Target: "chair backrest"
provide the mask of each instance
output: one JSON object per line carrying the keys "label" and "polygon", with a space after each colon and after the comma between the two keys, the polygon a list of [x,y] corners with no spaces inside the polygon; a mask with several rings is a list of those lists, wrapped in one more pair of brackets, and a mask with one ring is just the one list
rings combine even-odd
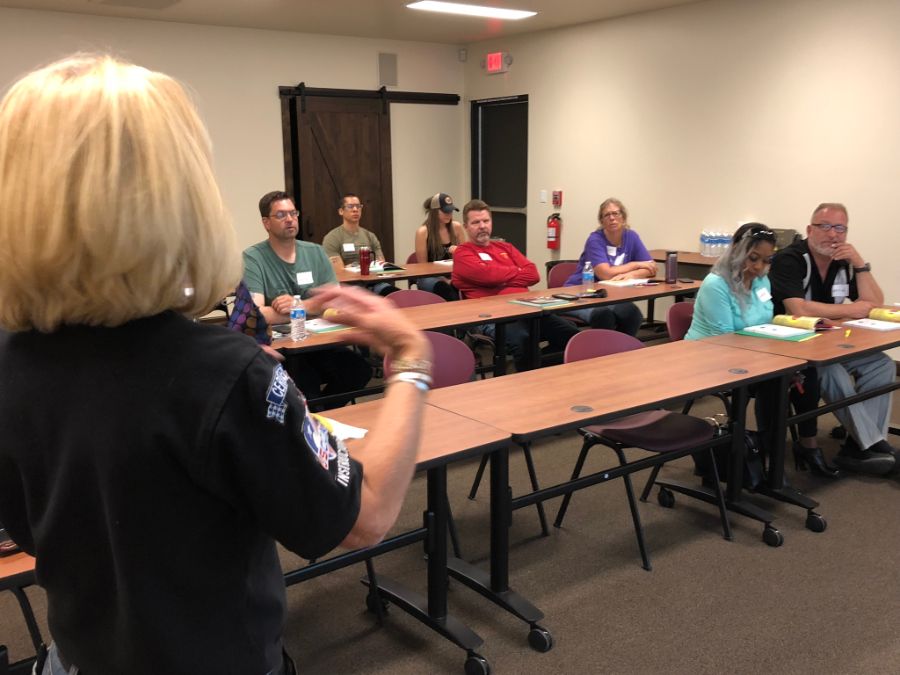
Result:
{"label": "chair backrest", "polygon": [[606,329],[587,329],[578,333],[569,340],[564,353],[564,362],[571,362],[639,349],[644,347],[643,343],[636,338],[624,333]]}
{"label": "chair backrest", "polygon": [[413,264],[418,263],[418,260],[416,252],[412,252],[407,258],[406,260],[406,264]]}
{"label": "chair backrest", "polygon": [[692,321],[694,306],[693,302],[684,301],[673,303],[667,311],[666,321],[668,334],[672,341],[682,340],[689,329]]}
{"label": "chair backrest", "polygon": [[398,307],[408,307],[441,303],[445,302],[444,298],[434,293],[415,289],[400,289],[385,297]]}
{"label": "chair backrest", "polygon": [[549,269],[547,275],[547,282],[548,288],[554,288],[563,286],[566,280],[578,269],[578,265],[577,261],[565,261],[560,262]]}
{"label": "chair backrest", "polygon": [[[423,331],[425,335],[431,344],[433,353],[432,370],[433,388],[437,388],[461,384],[472,380],[475,372],[475,357],[470,348],[462,341],[452,336],[431,331]],[[391,373],[391,360],[385,356],[383,367],[386,379]]]}

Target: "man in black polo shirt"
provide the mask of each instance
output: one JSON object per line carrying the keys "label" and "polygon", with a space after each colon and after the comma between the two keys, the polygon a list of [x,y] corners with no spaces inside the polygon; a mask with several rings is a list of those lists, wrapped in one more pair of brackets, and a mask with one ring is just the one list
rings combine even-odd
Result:
{"label": "man in black polo shirt", "polygon": [[[769,272],[776,313],[822,317],[837,321],[867,317],[872,308],[884,303],[884,296],[872,273],[871,266],[847,239],[848,215],[846,206],[836,203],[822,203],[815,209],[807,229],[807,239],[796,242],[776,255]],[[890,394],[886,394],[834,411],[848,432],[848,437],[834,461],[841,468],[878,475],[887,473],[896,467],[898,452],[886,440],[891,402]],[[894,382],[895,364],[883,352],[853,358],[818,369],[822,397],[829,403]]]}

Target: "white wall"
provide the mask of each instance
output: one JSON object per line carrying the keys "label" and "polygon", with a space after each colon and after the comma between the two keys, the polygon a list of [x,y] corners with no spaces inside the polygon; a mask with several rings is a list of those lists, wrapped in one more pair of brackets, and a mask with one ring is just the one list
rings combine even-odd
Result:
{"label": "white wall", "polygon": [[[544,241],[544,221],[552,208],[538,202],[539,189],[565,189],[562,258],[576,258],[596,220],[597,207],[604,197],[617,196],[629,207],[631,223],[650,247],[696,250],[701,228],[734,229],[738,221],[756,219],[775,227],[793,227],[804,232],[812,208],[821,201],[844,201],[850,209],[851,240],[871,263],[889,302],[900,302],[900,275],[896,261],[900,248],[900,223],[895,221],[900,159],[900,4],[896,0],[716,0],[506,40],[495,40],[469,45],[470,59],[466,66],[466,98],[529,94],[529,256],[541,265],[550,256]],[[515,60],[507,74],[489,76],[479,67],[485,51],[509,50]]]}
{"label": "white wall", "polygon": [[[192,89],[212,137],[218,176],[242,246],[264,238],[256,205],[263,192],[284,187],[282,139],[278,86],[303,82],[313,87],[378,89],[377,53],[397,53],[399,85],[391,89],[463,94],[463,71],[454,46],[328,36],[84,16],[0,8],[0,90],[4,91],[20,74],[77,50],[110,51],[152,69],[161,70],[181,80]],[[414,225],[422,222],[422,200],[440,190],[459,195],[464,176],[459,151],[463,132],[464,106],[393,105],[392,110],[392,153],[394,168],[395,243],[398,254],[412,251]]]}

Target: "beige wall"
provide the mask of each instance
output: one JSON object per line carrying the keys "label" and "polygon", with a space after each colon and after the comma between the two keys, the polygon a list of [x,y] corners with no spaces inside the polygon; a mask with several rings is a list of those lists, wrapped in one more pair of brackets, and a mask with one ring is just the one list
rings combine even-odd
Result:
{"label": "beige wall", "polygon": [[[775,227],[804,228],[813,207],[821,201],[845,201],[851,213],[851,239],[873,266],[890,302],[900,302],[900,229],[893,200],[900,184],[900,2],[895,0],[718,0],[517,38],[469,45],[470,59],[466,66],[466,98],[529,94],[529,256],[541,265],[549,257],[544,240],[544,221],[552,208],[538,202],[539,190],[565,189],[562,258],[577,257],[590,230],[596,226],[597,205],[607,196],[619,196],[629,208],[632,224],[649,246],[696,250],[701,228],[734,229],[738,221],[756,219]],[[515,60],[507,74],[489,76],[479,67],[485,51],[509,50]]]}
{"label": "beige wall", "polygon": [[[264,238],[256,204],[263,192],[284,187],[278,86],[303,82],[312,87],[378,89],[377,54],[384,51],[398,54],[399,90],[463,94],[463,72],[455,47],[420,43],[362,39],[83,16],[71,14],[0,9],[0,90],[5,90],[14,79],[28,70],[77,50],[109,50],[152,69],[161,70],[182,80],[193,90],[213,140],[217,173],[242,246]],[[463,179],[459,150],[465,106],[403,105],[392,105],[392,155],[394,163],[394,212],[398,227],[395,236],[397,253],[412,252],[414,223],[420,223],[424,197],[439,190],[459,194]],[[425,170],[425,161],[434,163],[434,170]]]}

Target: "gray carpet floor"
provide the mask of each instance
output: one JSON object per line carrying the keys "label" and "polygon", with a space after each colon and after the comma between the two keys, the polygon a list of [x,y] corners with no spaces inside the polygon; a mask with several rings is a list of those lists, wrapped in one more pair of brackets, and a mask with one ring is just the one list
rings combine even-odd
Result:
{"label": "gray carpet floor", "polygon": [[[661,508],[653,497],[640,507],[654,571],[642,570],[621,481],[607,483],[576,494],[563,527],[541,538],[534,508],[517,511],[511,528],[510,585],[544,611],[543,625],[552,632],[556,644],[548,653],[536,653],[527,646],[527,626],[458,583],[450,581],[450,610],[486,641],[479,650],[497,673],[900,673],[900,479],[851,476],[829,482],[795,470],[788,461],[788,477],[795,486],[821,502],[820,512],[828,519],[827,531],[818,535],[804,528],[804,510],[760,499],[775,514],[786,543],[777,549],[761,542],[761,524],[733,515],[734,541],[724,541],[715,509],[677,494],[674,509]],[[365,609],[362,564],[289,588],[285,641],[303,673],[387,674],[462,673],[465,654],[393,606],[381,627]],[[486,563],[488,552],[488,484],[473,502],[465,498],[477,464],[469,461],[450,467],[449,492],[466,559]],[[540,442],[533,448],[539,479],[545,486],[567,477],[579,452],[579,437],[573,433]],[[376,561],[377,571],[425,593],[423,550],[418,546],[385,555]],[[14,660],[29,654],[30,644],[13,597],[0,593],[0,643],[8,643]],[[396,530],[419,526],[425,491],[423,475],[415,481]],[[514,494],[528,489],[522,453],[511,452],[510,465]],[[669,465],[662,474],[688,482],[695,481],[690,458]],[[613,465],[612,453],[597,446],[588,461],[588,469]],[[835,419],[826,415],[819,424],[827,456],[837,452],[837,443],[826,436]],[[46,605],[40,588],[28,591],[42,624]],[[693,412],[702,415],[719,410],[716,399],[704,399]],[[295,569],[305,562],[283,551],[284,569]],[[546,504],[551,522],[559,500]],[[642,486],[646,473],[635,476],[635,487]]]}

